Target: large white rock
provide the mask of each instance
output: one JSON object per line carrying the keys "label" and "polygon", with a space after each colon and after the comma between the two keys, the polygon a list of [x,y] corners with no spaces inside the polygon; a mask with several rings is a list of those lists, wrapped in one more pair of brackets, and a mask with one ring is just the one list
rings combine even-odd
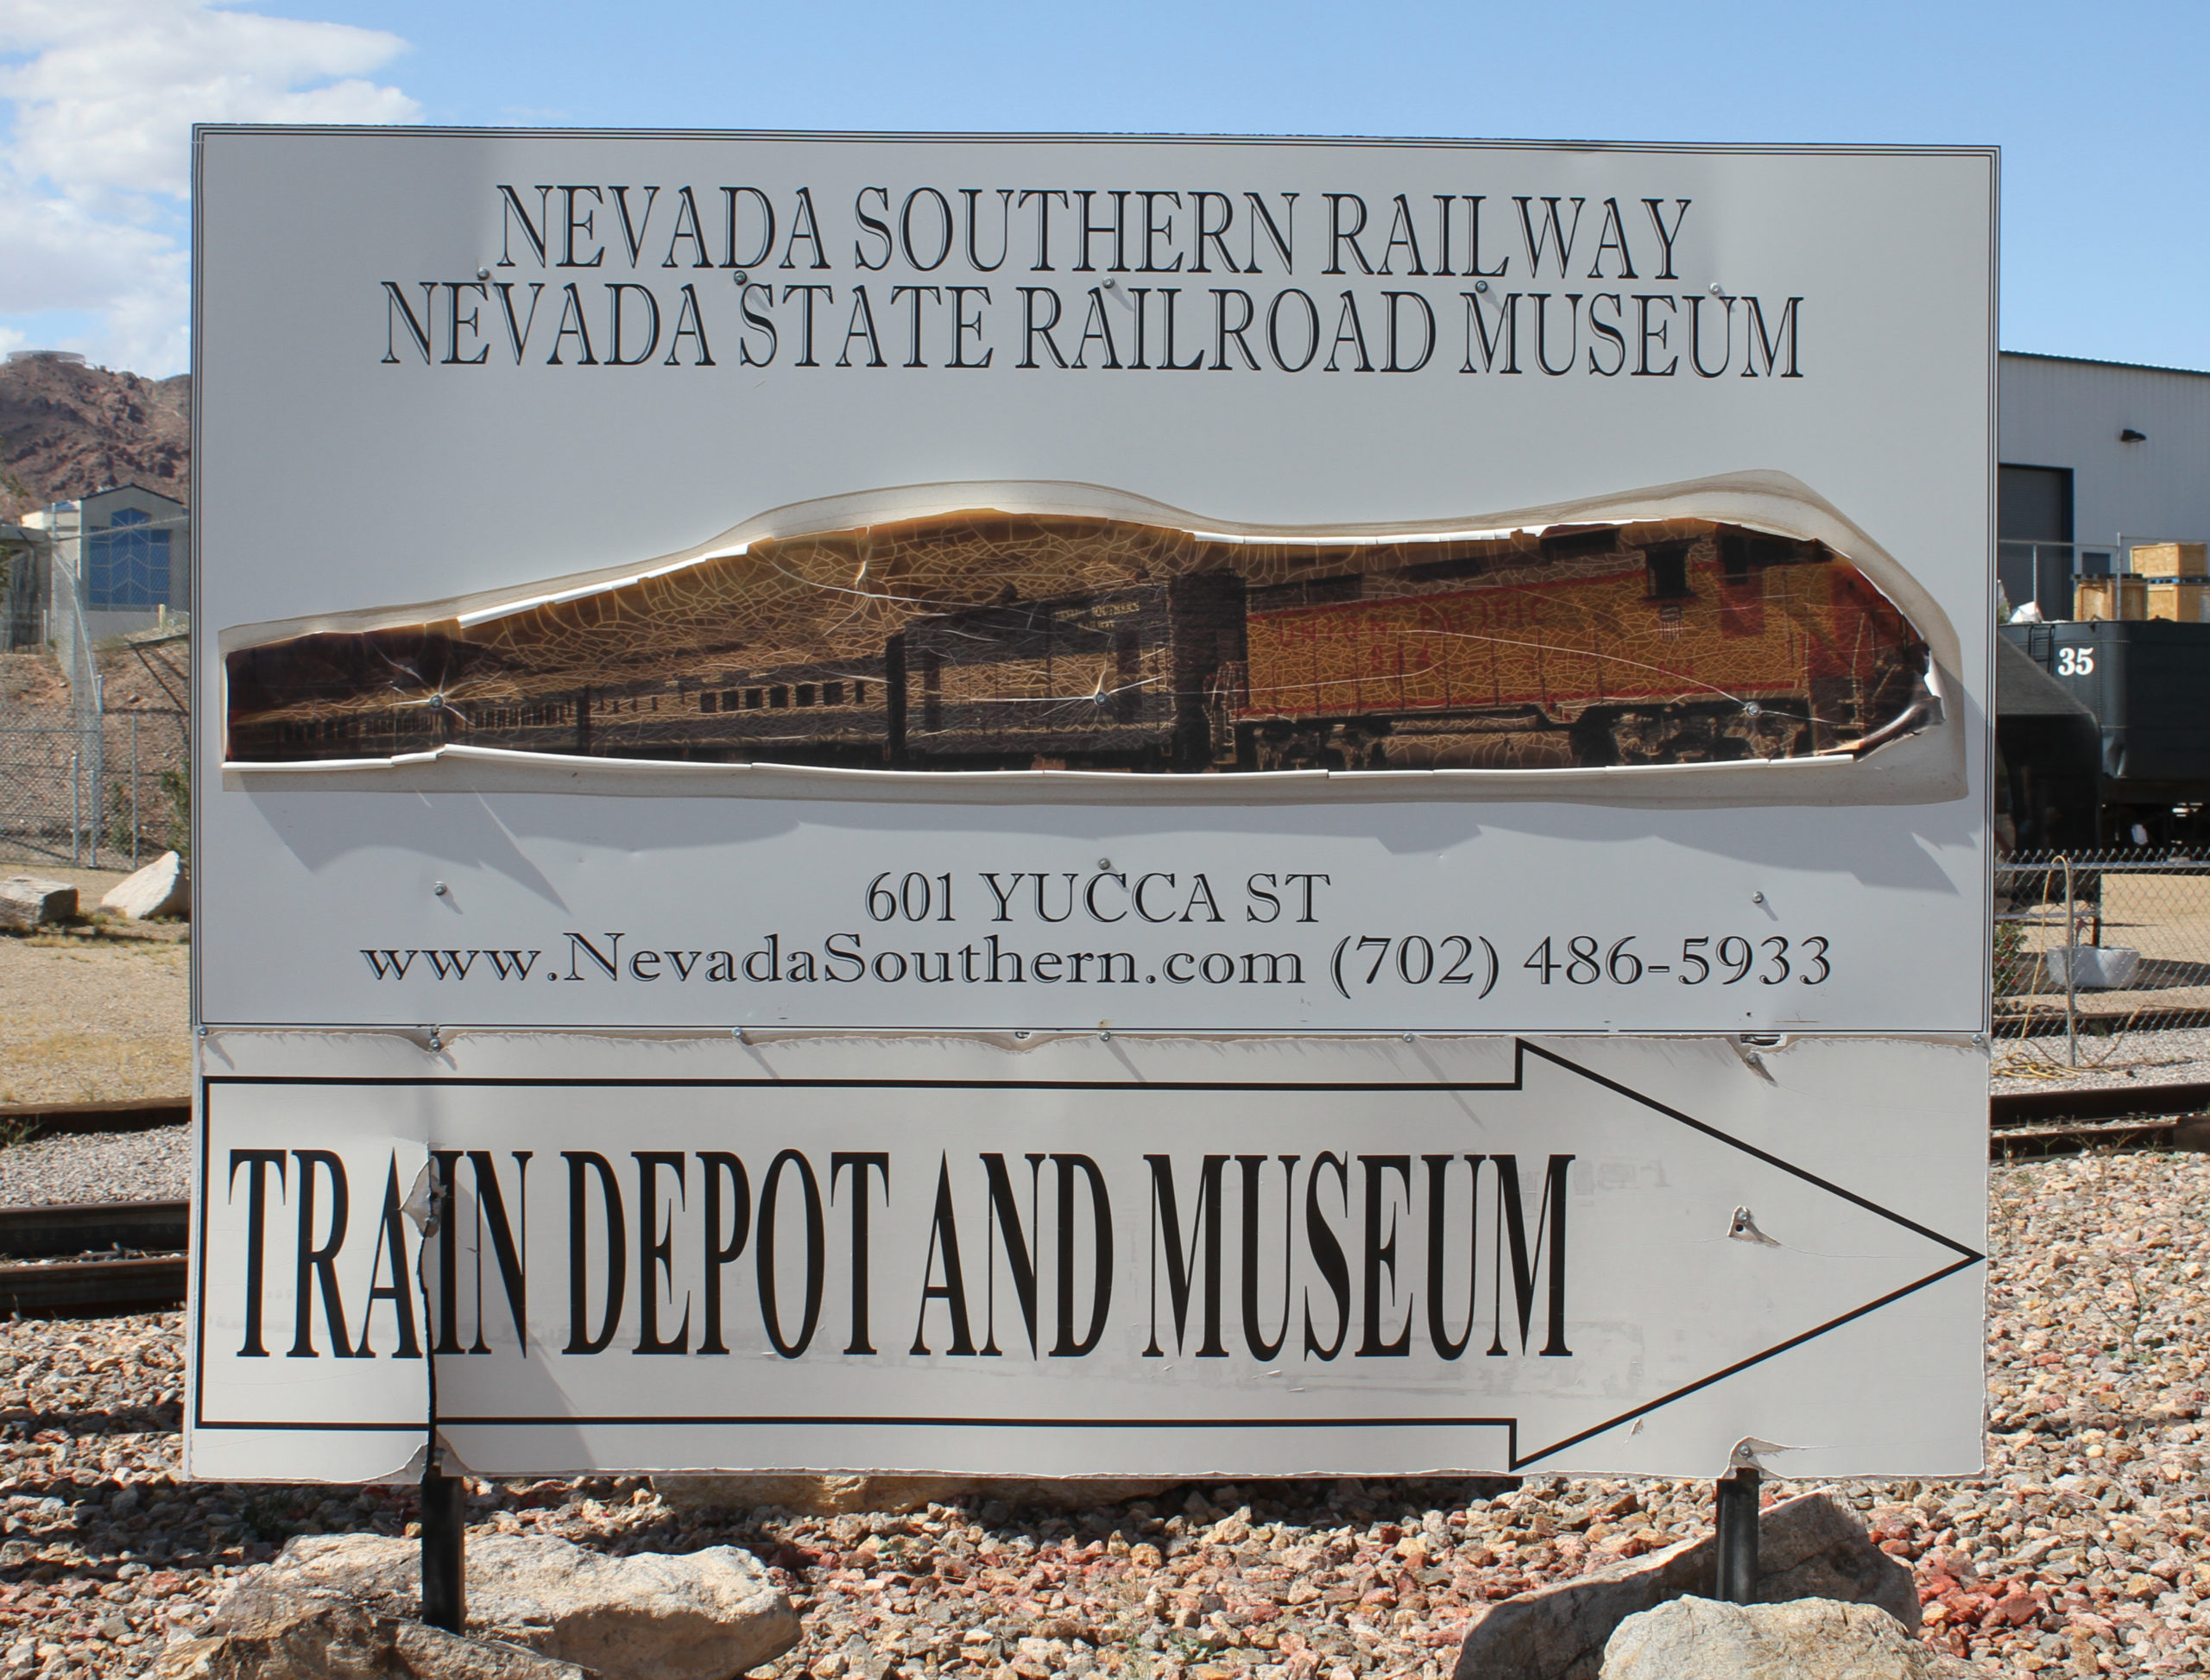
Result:
{"label": "large white rock", "polygon": [[1877,1607],[1819,1599],[1746,1606],[1686,1596],[1628,1617],[1620,1624],[1605,1646],[1601,1680],[1939,1680],[1971,1672],[1967,1666],[1914,1639],[1894,1617]]}
{"label": "large white rock", "polygon": [[[1455,1672],[1457,1680],[1595,1680],[1607,1639],[1626,1619],[1685,1595],[1708,1595],[1715,1588],[1716,1541],[1710,1534],[1481,1607],[1469,1620]],[[1815,1492],[1782,1501],[1761,1513],[1757,1595],[1765,1603],[1814,1598],[1876,1605],[1912,1632],[1919,1626],[1919,1607],[1910,1570],[1880,1551],[1854,1513],[1828,1494]]]}
{"label": "large white rock", "polygon": [[207,1634],[167,1646],[153,1670],[152,1680],[590,1680],[583,1670],[511,1644],[460,1636],[425,1626],[410,1615],[377,1610],[338,1592],[293,1589],[254,1578],[226,1595]]}
{"label": "large white rock", "polygon": [[21,875],[0,879],[0,926],[27,932],[43,924],[63,922],[76,915],[78,905],[78,890],[73,885],[54,880]]}
{"label": "large white rock", "polygon": [[136,919],[189,915],[190,879],[179,854],[171,849],[117,883],[102,899],[99,908]]}
{"label": "large white rock", "polygon": [[[750,1552],[725,1546],[681,1555],[605,1556],[554,1538],[470,1535],[466,1544],[465,1605],[469,1633],[514,1643],[554,1659],[594,1670],[604,1680],[725,1680],[778,1657],[798,1642],[801,1630],[798,1614]],[[301,1537],[290,1542],[261,1579],[288,1589],[332,1588],[384,1611],[415,1606],[420,1594],[420,1543],[379,1535]]]}

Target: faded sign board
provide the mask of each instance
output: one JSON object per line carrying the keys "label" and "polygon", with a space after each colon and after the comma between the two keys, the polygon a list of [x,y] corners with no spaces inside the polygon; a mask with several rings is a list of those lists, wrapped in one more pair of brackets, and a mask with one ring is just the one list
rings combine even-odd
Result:
{"label": "faded sign board", "polygon": [[[1709,1465],[1727,1405],[1807,1350],[1930,1312],[1974,1335],[1975,1214],[1909,1212],[1882,1159],[1853,1164],[1808,1107],[1780,1150],[1693,1118],[1629,1146],[1662,1111],[1810,1102],[1777,1064],[1842,1070],[1863,1104],[1985,1063],[1994,158],[1961,150],[211,129],[199,133],[196,223],[198,1019],[205,1027],[194,1463],[288,1425],[382,1455],[437,1426],[470,1464],[1144,1470]],[[1961,1384],[1885,1435],[1832,1443],[1836,1465],[1961,1468],[1976,1456],[1977,1390]],[[869,1353],[854,1315],[888,1326],[956,1230],[997,1353],[963,1355],[955,1289]],[[1978,1095],[1917,1127],[1920,1180],[1950,1198],[1980,1173]],[[456,1226],[422,1235],[423,1171],[498,1241],[461,1294],[507,1304],[460,1322]],[[1724,1196],[1808,1222],[1774,1248],[1704,1230]],[[1156,1283],[1209,1339],[1152,1354],[1134,1305]],[[1683,1231],[1672,1274],[1617,1258]],[[1051,1426],[1077,1374],[1096,1429]],[[1783,1256],[1869,1252],[1889,1275]],[[1292,1296],[1319,1328],[1274,1345]]]}

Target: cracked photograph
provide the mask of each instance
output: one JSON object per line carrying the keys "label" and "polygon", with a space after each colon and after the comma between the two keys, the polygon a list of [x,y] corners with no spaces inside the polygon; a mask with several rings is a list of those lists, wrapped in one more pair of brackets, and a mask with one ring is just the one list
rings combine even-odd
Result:
{"label": "cracked photograph", "polygon": [[1231,536],[1123,518],[980,509],[754,541],[619,584],[401,628],[301,635],[228,652],[227,759],[238,763],[382,760],[458,746],[563,756],[911,771],[1065,769],[1183,774],[1302,770],[1522,769],[1673,765],[1861,754],[1936,721],[1925,639],[1858,568],[1823,543],[1696,518],[1550,526],[1443,536]]}

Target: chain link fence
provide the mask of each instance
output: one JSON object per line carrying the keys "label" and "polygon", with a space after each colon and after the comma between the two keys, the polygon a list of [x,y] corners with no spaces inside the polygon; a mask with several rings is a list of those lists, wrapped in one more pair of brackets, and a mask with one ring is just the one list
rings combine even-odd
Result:
{"label": "chain link fence", "polygon": [[2108,1062],[2143,1034],[2210,1028],[2210,860],[2154,849],[2016,855],[1998,863],[1995,876],[1993,1014],[1999,1071],[2011,1074],[2059,1073]]}
{"label": "chain link fence", "polygon": [[167,850],[187,849],[186,719],[182,712],[147,710],[97,717],[84,726],[64,721],[27,724],[0,715],[0,864],[131,869]]}

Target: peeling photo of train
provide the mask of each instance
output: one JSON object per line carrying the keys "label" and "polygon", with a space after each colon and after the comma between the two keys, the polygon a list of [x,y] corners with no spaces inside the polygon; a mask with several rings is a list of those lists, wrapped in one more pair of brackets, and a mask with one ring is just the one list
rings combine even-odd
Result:
{"label": "peeling photo of train", "polygon": [[770,541],[570,599],[401,628],[302,636],[233,651],[226,657],[228,758],[243,762],[385,759],[458,745],[552,755],[926,771],[1058,768],[1160,773],[1664,765],[1864,752],[1932,721],[1925,643],[1905,617],[1844,559],[1821,544],[1700,520],[1547,527],[1436,540],[1243,540],[1110,519],[979,512]]}

